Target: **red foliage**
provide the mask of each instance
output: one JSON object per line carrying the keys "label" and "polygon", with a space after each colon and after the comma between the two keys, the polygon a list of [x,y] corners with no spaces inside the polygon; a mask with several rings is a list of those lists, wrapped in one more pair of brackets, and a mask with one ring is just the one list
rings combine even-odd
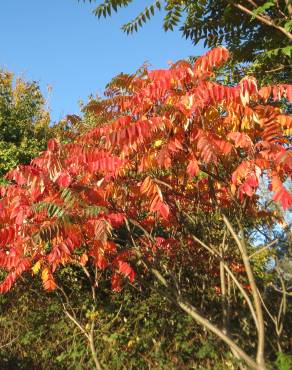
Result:
{"label": "red foliage", "polygon": [[[274,201],[279,201],[285,210],[292,206],[292,197],[282,183],[291,175],[292,163],[291,154],[287,148],[287,132],[291,127],[291,120],[271,103],[284,97],[291,102],[291,86],[287,85],[265,87],[258,90],[256,80],[246,76],[236,87],[225,86],[215,81],[215,69],[228,59],[228,51],[223,48],[216,48],[197,60],[194,67],[185,62],[177,63],[167,70],[145,71],[133,78],[130,86],[131,94],[115,93],[103,102],[103,110],[97,110],[99,115],[106,114],[109,119],[83,134],[71,143],[62,145],[55,140],[49,140],[47,149],[28,166],[21,166],[7,174],[13,184],[1,188],[0,211],[0,268],[7,271],[7,276],[0,285],[0,292],[6,292],[21,274],[37,263],[42,270],[42,278],[45,289],[51,290],[57,286],[52,275],[58,267],[67,263],[77,263],[84,265],[91,262],[101,270],[108,269],[112,270],[112,285],[114,290],[120,291],[123,277],[133,283],[135,274],[130,262],[133,252],[118,244],[114,234],[129,218],[137,221],[149,232],[157,221],[163,228],[177,227],[179,222],[179,208],[192,213],[198,205],[206,212],[211,212],[216,207],[232,208],[236,202],[249,198],[246,211],[254,215],[257,209],[257,190],[261,176],[265,174],[270,178]],[[179,248],[179,241],[159,242],[155,248],[160,249],[172,244]]]}

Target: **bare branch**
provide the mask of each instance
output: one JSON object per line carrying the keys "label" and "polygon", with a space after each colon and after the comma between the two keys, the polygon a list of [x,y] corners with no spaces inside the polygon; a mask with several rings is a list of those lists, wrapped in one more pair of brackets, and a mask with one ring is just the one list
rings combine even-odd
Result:
{"label": "bare branch", "polygon": [[242,350],[229,336],[223,333],[223,331],[218,328],[214,325],[207,319],[200,315],[194,307],[188,303],[178,299],[177,305],[184,311],[189,315],[196,321],[204,327],[205,327],[214,334],[222,340],[232,349],[238,354],[240,358],[244,360],[248,365],[254,369],[259,370],[263,369],[263,367],[258,365],[255,361]]}
{"label": "bare branch", "polygon": [[96,293],[95,286],[96,284],[95,279],[92,278],[88,269],[84,266],[82,266],[82,268],[85,274],[88,278],[90,283],[92,294],[92,298],[94,302],[95,304],[96,302]]}
{"label": "bare branch", "polygon": [[[101,367],[97,357],[97,354],[94,342],[94,326],[95,328],[94,320],[92,320],[91,324],[91,328],[89,332],[87,331],[77,319],[74,310],[70,304],[69,298],[68,297],[64,290],[59,286],[58,287],[58,288],[62,293],[65,298],[66,303],[62,302],[63,310],[66,315],[78,328],[88,341],[90,348],[92,357],[95,364],[96,370],[101,370]],[[85,268],[84,271],[86,275],[90,277],[90,275],[89,271]],[[66,304],[67,304],[72,312],[72,313],[69,312],[66,306]]]}
{"label": "bare branch", "polygon": [[265,310],[274,324],[276,324],[276,320],[275,318],[270,311],[266,305],[259,291],[259,296],[261,300],[263,306]]}
{"label": "bare branch", "polygon": [[4,348],[9,346],[19,338],[19,336],[18,336],[14,338],[8,342],[3,345],[0,346],[0,349]]}
{"label": "bare branch", "polygon": [[[207,250],[214,256],[215,256],[220,259],[222,263],[225,270],[234,282],[237,287],[246,301],[248,305],[255,324],[257,329],[258,329],[258,323],[257,316],[255,312],[254,308],[249,296],[248,295],[238,280],[222,258],[222,256],[213,248],[207,245],[199,239],[196,236],[192,235],[192,238],[196,241],[203,247]],[[194,222],[191,216],[184,212],[185,215],[190,219],[192,223]]]}
{"label": "bare branch", "polygon": [[278,237],[277,239],[276,239],[269,243],[265,246],[259,249],[253,253],[249,256],[249,259],[251,259],[256,255],[262,252],[267,249],[268,249],[279,241]]}
{"label": "bare branch", "polygon": [[[150,267],[146,261],[144,261],[140,253],[134,240],[131,235],[131,238],[134,246],[137,251],[138,256],[144,264],[152,273],[156,278],[167,290],[159,290],[160,293],[166,298],[179,307],[201,325],[206,328],[226,343],[235,354],[241,359],[246,362],[246,364],[256,370],[264,370],[265,368],[260,364],[258,364],[247,354],[226,334],[220,329],[214,325],[206,318],[202,315],[188,302],[182,299],[181,295],[174,289],[170,286],[166,280],[158,270]],[[126,223],[129,233],[131,233],[130,227],[128,222]],[[137,226],[141,226],[137,223],[131,223]],[[215,253],[212,249],[206,246],[211,251]],[[150,236],[148,232],[146,233]],[[220,253],[219,256],[221,258]]]}
{"label": "bare branch", "polygon": [[[252,316],[256,326],[258,329],[258,323],[257,316],[254,309],[253,305],[248,295],[238,280],[226,264],[223,261],[223,266],[225,270],[234,282],[237,287],[245,299],[249,307]],[[194,236],[192,236],[192,237],[213,255],[216,256],[221,259],[221,257],[218,253],[218,252],[208,246],[199,239]]]}
{"label": "bare branch", "polygon": [[240,228],[241,234],[241,241],[239,238],[225,215],[223,215],[223,219],[228,229],[236,242],[241,253],[246,272],[249,282],[254,302],[257,319],[258,325],[258,337],[257,358],[257,362],[261,367],[261,369],[266,369],[264,357],[265,333],[264,321],[262,309],[261,302],[258,292],[258,290],[248,256],[244,236],[243,230],[239,221],[238,223]]}
{"label": "bare branch", "polygon": [[70,314],[70,313],[67,309],[65,304],[63,302],[63,309],[68,318],[76,325],[88,340],[89,340],[89,336],[87,332],[84,328],[72,314]]}
{"label": "bare branch", "polygon": [[288,13],[291,17],[292,13],[292,5],[290,0],[285,0],[286,5],[288,12]]}

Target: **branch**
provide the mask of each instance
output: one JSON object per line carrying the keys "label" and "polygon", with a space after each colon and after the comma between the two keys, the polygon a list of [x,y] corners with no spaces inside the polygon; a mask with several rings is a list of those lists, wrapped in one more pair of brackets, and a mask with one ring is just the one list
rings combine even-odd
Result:
{"label": "branch", "polygon": [[289,67],[290,69],[291,67],[287,65],[282,65],[278,67],[270,70],[266,70],[265,73],[271,73],[279,71]]}
{"label": "branch", "polygon": [[[225,263],[224,261],[221,261],[225,270],[234,282],[237,287],[245,299],[249,307],[252,316],[256,326],[258,329],[258,323],[257,316],[254,309],[253,305],[248,295],[238,280],[229,268]],[[199,239],[193,235],[193,239],[197,241],[202,246],[210,252],[213,256],[217,256],[218,258],[222,259],[218,252],[208,246]]]}
{"label": "branch", "polygon": [[[206,318],[197,311],[191,304],[184,300],[182,300],[181,296],[173,287],[169,286],[167,281],[157,269],[151,268],[147,262],[143,259],[141,254],[131,234],[131,232],[128,221],[126,225],[131,237],[132,242],[134,247],[137,251],[137,254],[140,259],[148,269],[155,277],[166,289],[166,291],[159,290],[162,295],[173,303],[179,307],[201,325],[206,328],[213,333],[228,345],[232,351],[233,351],[243,360],[251,367],[256,370],[264,370],[264,367],[262,365],[258,364],[239,347],[231,338],[220,329],[214,325]],[[140,225],[135,222],[130,222],[134,225],[139,227]]]}
{"label": "branch", "polygon": [[205,327],[223,341],[240,356],[240,358],[244,360],[250,367],[257,370],[261,370],[262,368],[235,343],[229,336],[223,333],[223,331],[218,328],[214,325],[207,319],[200,315],[194,307],[190,304],[181,300],[178,300],[177,303],[179,307],[189,315],[196,321],[204,327]]}
{"label": "branch", "polygon": [[261,303],[259,295],[258,290],[250,263],[244,238],[243,230],[241,225],[238,221],[241,233],[241,241],[238,237],[226,216],[223,214],[223,219],[227,227],[237,244],[242,256],[242,258],[251,289],[254,302],[257,319],[258,325],[258,337],[257,358],[257,362],[261,367],[261,369],[266,369],[265,364],[264,355],[265,333],[264,321]]}
{"label": "branch", "polygon": [[255,13],[241,4],[232,2],[231,4],[238,9],[247,14],[255,18],[260,21],[260,22],[265,24],[276,29],[281,32],[290,40],[292,40],[292,34],[283,27],[279,26],[276,24],[274,22],[271,18],[267,16],[263,16]]}
{"label": "branch", "polygon": [[88,269],[84,266],[82,266],[82,268],[85,274],[88,278],[90,283],[92,293],[92,297],[95,305],[96,302],[96,290],[95,292],[96,282],[94,278],[93,280]]}
{"label": "branch", "polygon": [[259,249],[250,255],[248,258],[251,259],[256,255],[269,248],[273,245],[279,241],[278,237],[277,239],[276,239],[273,241],[269,243],[265,246]]}
{"label": "branch", "polygon": [[224,233],[223,240],[221,246],[221,254],[220,269],[220,273],[221,293],[222,315],[222,320],[223,330],[226,335],[228,332],[229,325],[228,324],[228,317],[229,319],[227,305],[227,300],[226,295],[227,297],[226,286],[226,280],[224,268],[224,256],[225,248],[226,230]]}
{"label": "branch", "polygon": [[94,331],[95,327],[94,318],[91,323],[91,327],[88,339],[89,340],[90,350],[91,348],[92,357],[94,361],[96,368],[96,370],[101,370],[101,366],[99,362],[97,357],[97,353],[94,341]]}
{"label": "branch", "polygon": [[285,0],[286,5],[289,15],[292,15],[292,5],[290,0]]}
{"label": "branch", "polygon": [[62,302],[63,308],[63,309],[65,313],[68,317],[80,330],[85,336],[89,341],[89,336],[87,332],[83,327],[77,320],[74,316],[70,314],[70,313],[67,309],[65,304],[63,303]]}
{"label": "branch", "polygon": [[[234,282],[237,287],[246,301],[248,305],[255,324],[257,329],[258,329],[258,323],[257,316],[255,312],[254,308],[249,296],[248,295],[236,277],[226,264],[222,257],[216,250],[211,247],[207,245],[199,239],[196,236],[192,235],[192,238],[196,241],[203,247],[207,250],[214,256],[215,256],[220,259],[222,263],[225,270]],[[193,222],[194,222],[191,216],[184,212],[183,213]]]}
{"label": "branch", "polygon": [[19,337],[20,336],[18,336],[14,338],[7,343],[5,343],[5,344],[0,346],[0,349],[7,347],[17,340]]}
{"label": "branch", "polygon": [[[284,292],[284,291],[280,289],[272,283],[268,284],[277,292],[283,294],[284,294]],[[285,293],[287,296],[291,296],[292,298],[292,292],[290,292],[286,291]]]}
{"label": "branch", "polygon": [[[71,305],[68,297],[64,290],[59,286],[58,289],[61,291],[65,298],[67,304],[70,308],[72,312],[72,314],[69,312],[67,308],[65,303],[61,301],[63,308],[63,310],[67,317],[78,327],[81,332],[86,338],[88,341],[90,348],[92,357],[95,364],[96,370],[101,370],[101,367],[97,357],[97,354],[94,342],[94,320],[92,320],[90,332],[88,333],[87,331],[81,324],[77,319],[74,311]],[[89,271],[85,268],[84,270],[85,274],[90,276]]]}

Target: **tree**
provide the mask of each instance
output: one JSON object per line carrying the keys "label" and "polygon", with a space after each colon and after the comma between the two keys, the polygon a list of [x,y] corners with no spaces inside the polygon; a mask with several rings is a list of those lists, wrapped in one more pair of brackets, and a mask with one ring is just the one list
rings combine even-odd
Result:
{"label": "tree", "polygon": [[25,82],[21,79],[17,78],[14,85],[14,77],[12,73],[5,71],[0,71],[0,154],[1,158],[0,171],[0,176],[2,176],[10,169],[16,167],[19,163],[28,164],[32,158],[38,155],[40,151],[44,149],[49,136],[50,127],[49,129],[50,118],[49,113],[45,108],[45,101],[41,93],[38,85],[34,82]]}
{"label": "tree", "polygon": [[50,125],[50,115],[44,98],[37,83],[35,82],[27,82],[20,78],[15,79],[13,73],[0,70],[0,169],[0,177],[2,182],[3,177],[10,169],[14,168],[19,164],[29,164],[32,158],[36,157],[40,152],[46,148],[46,143],[50,138],[55,137],[62,141],[69,141],[78,133],[77,122],[73,115],[53,125]]}
{"label": "tree", "polygon": [[[122,26],[123,31],[128,34],[138,30],[145,23],[159,11],[163,8],[165,12],[163,27],[165,31],[172,30],[180,24],[180,30],[183,36],[192,40],[195,45],[204,40],[204,45],[211,48],[224,44],[234,56],[233,62],[238,63],[248,64],[250,73],[256,74],[256,78],[265,82],[286,81],[291,74],[292,7],[288,0],[278,1],[253,0],[237,1],[223,0],[219,1],[167,0],[155,0],[152,5],[146,7],[136,18]],[[120,8],[129,6],[133,1],[125,0],[106,0],[97,6],[94,11],[94,15],[105,17],[109,16]]]}
{"label": "tree", "polygon": [[[27,82],[20,78],[15,78],[13,73],[4,70],[0,70],[0,181],[1,185],[9,183],[5,175],[8,171],[20,165],[29,164],[32,158],[36,157],[40,152],[46,148],[47,141],[52,137],[56,137],[62,141],[68,141],[74,134],[74,123],[70,121],[70,117],[52,126],[50,124],[50,116],[45,99],[40,90],[39,85],[35,82]],[[13,310],[15,317],[20,316],[23,308],[25,310],[22,305],[23,291],[21,292],[15,292],[15,302]],[[9,340],[3,333],[4,349],[7,348],[5,340],[14,344],[15,334],[13,331],[17,330],[17,325],[11,328],[11,324],[12,320],[6,320],[8,331],[11,329]],[[5,300],[0,300],[1,322],[3,318],[5,310]],[[25,280],[26,284],[30,284],[32,279],[28,277]],[[0,353],[1,368],[3,368],[2,357]],[[0,352],[1,352],[3,342],[0,342]],[[52,300],[52,307],[54,303]]]}
{"label": "tree", "polygon": [[[36,275],[40,270],[44,288],[50,290],[58,288],[53,274],[65,264],[80,265],[91,284],[93,308],[96,304],[96,292],[100,276],[110,276],[113,291],[121,291],[124,280],[133,284],[137,275],[147,282],[147,270],[163,285],[159,289],[165,297],[226,343],[236,356],[255,369],[265,369],[265,330],[261,297],[257,284],[245,228],[250,228],[260,220],[268,224],[281,221],[281,214],[261,209],[257,191],[261,177],[265,174],[274,200],[285,209],[292,208],[292,196],[283,184],[291,174],[291,153],[287,147],[292,118],[282,113],[279,101],[291,101],[292,86],[288,85],[267,86],[259,89],[254,78],[246,77],[236,86],[224,86],[214,71],[229,59],[229,52],[220,46],[197,59],[193,66],[185,62],[178,62],[169,69],[149,71],[144,67],[134,76],[121,75],[108,87],[106,100],[90,102],[85,110],[96,118],[96,126],[81,134],[69,143],[61,144],[55,139],[49,140],[47,150],[26,166],[21,166],[6,175],[14,183],[1,189],[2,199],[0,200],[1,242],[0,266],[6,273],[0,287],[2,293],[8,292],[22,274],[31,269]],[[203,315],[183,295],[183,289],[177,276],[179,269],[199,272],[199,276],[207,274],[218,280],[219,265],[221,269],[221,290],[226,290],[225,278],[232,279],[246,302],[255,325],[257,354],[247,354],[243,344],[237,343],[228,332],[227,314],[223,314],[226,327],[222,330]],[[65,312],[88,340],[96,366],[100,368],[94,343],[95,319],[89,327],[82,326],[64,302]],[[204,214],[215,231],[208,233],[200,227]],[[167,258],[163,265],[168,277],[156,268],[156,260]],[[228,301],[222,299],[223,313],[228,307]],[[238,234],[229,219],[235,220]]]}

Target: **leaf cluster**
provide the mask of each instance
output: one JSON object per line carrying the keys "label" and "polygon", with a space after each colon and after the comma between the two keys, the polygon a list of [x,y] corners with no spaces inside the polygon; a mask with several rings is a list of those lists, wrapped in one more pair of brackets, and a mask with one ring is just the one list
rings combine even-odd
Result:
{"label": "leaf cluster", "polygon": [[[154,16],[156,11],[163,10],[164,14],[163,27],[165,31],[174,30],[178,25],[183,36],[192,40],[195,45],[203,41],[205,47],[213,48],[219,45],[224,45],[234,54],[234,63],[241,63],[250,65],[250,72],[263,82],[284,82],[291,77],[291,21],[292,8],[287,1],[235,1],[226,0],[214,1],[199,0],[195,1],[185,0],[167,0],[163,1],[157,0],[147,7],[131,21],[122,26],[122,30],[128,34],[136,31]],[[111,15],[111,10],[118,11],[118,7],[127,7],[132,1],[107,0],[97,6],[94,12],[98,17],[106,17]]]}

